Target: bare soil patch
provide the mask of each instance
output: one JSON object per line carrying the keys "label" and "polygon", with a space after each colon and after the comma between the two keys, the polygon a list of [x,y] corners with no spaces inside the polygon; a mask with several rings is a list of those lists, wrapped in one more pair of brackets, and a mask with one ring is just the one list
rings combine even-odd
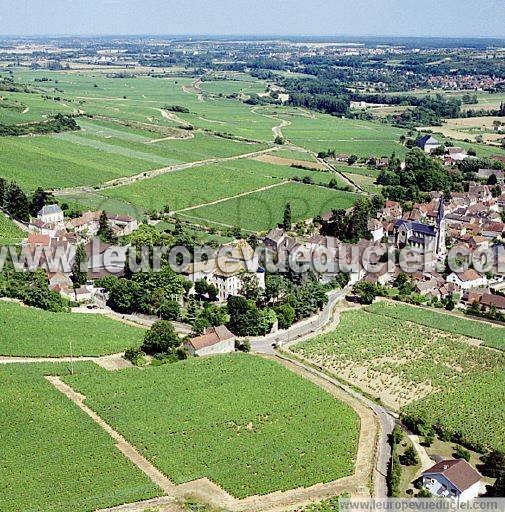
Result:
{"label": "bare soil patch", "polygon": [[277,156],[270,154],[264,154],[256,157],[253,159],[261,162],[275,165],[279,165],[288,166],[297,165],[305,167],[309,169],[316,170],[327,170],[322,163],[316,162],[311,162],[300,160],[285,158]]}

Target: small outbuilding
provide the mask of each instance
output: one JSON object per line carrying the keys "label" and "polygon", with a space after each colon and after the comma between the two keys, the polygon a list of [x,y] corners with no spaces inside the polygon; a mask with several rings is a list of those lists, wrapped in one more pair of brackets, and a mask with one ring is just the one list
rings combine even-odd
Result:
{"label": "small outbuilding", "polygon": [[185,342],[184,345],[190,355],[206,356],[218,354],[230,353],[235,351],[235,344],[236,336],[227,329],[226,326],[210,327],[203,335],[193,338]]}

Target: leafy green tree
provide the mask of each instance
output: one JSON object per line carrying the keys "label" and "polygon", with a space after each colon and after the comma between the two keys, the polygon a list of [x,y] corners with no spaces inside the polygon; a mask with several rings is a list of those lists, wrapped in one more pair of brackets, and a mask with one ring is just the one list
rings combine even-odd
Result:
{"label": "leafy green tree", "polygon": [[258,327],[260,335],[265,335],[271,332],[273,326],[277,319],[276,314],[274,310],[269,308],[264,308],[259,311],[259,323]]}
{"label": "leafy green tree", "polygon": [[413,466],[417,464],[418,464],[419,460],[416,451],[412,445],[409,445],[406,449],[404,453],[405,454],[400,455],[399,459],[401,464],[407,466]]}
{"label": "leafy green tree", "polygon": [[72,273],[71,278],[74,284],[74,288],[78,288],[86,284],[88,277],[87,271],[88,265],[88,258],[85,250],[83,244],[79,244],[76,249],[76,253],[72,267]]}
{"label": "leafy green tree", "polygon": [[240,294],[246,298],[257,302],[261,295],[262,291],[259,286],[259,282],[256,275],[248,272],[245,272],[240,275],[241,285],[242,283]]}
{"label": "leafy green tree", "polygon": [[114,239],[114,236],[112,228],[109,223],[106,212],[102,210],[99,220],[99,227],[97,235],[102,241],[108,243],[112,243]]}
{"label": "leafy green tree", "polygon": [[26,195],[16,183],[12,182],[7,188],[4,202],[5,208],[14,218],[23,222],[28,222],[30,219],[30,206],[29,201]]}
{"label": "leafy green tree", "polygon": [[260,311],[252,301],[248,301],[246,298],[237,296],[230,296],[227,301],[227,305],[230,318],[228,325],[229,330],[238,336],[254,336],[260,334],[260,328],[261,316]]}
{"label": "leafy green tree", "polygon": [[226,306],[220,306],[213,304],[205,304],[204,308],[200,315],[208,321],[209,325],[215,327],[219,326],[224,325],[229,321],[229,317],[228,312]]}
{"label": "leafy green tree", "polygon": [[354,286],[353,291],[359,298],[361,303],[367,305],[371,305],[379,294],[377,287],[375,284],[364,281],[361,281]]}
{"label": "leafy green tree", "polygon": [[170,321],[161,320],[155,323],[145,335],[143,344],[141,348],[147,355],[168,354],[172,353],[181,346],[181,341]]}
{"label": "leafy green tree", "polygon": [[30,214],[34,217],[36,217],[38,213],[45,205],[50,204],[55,202],[53,194],[45,191],[45,190],[39,187],[37,188],[32,197],[30,204]]}
{"label": "leafy green tree", "polygon": [[180,305],[177,301],[173,300],[164,300],[161,304],[159,308],[159,313],[161,318],[165,320],[177,321],[180,320],[181,314],[181,309]]}
{"label": "leafy green tree", "polygon": [[282,225],[285,230],[287,231],[291,229],[292,223],[292,212],[290,203],[287,203],[285,207],[283,217],[283,221]]}
{"label": "leafy green tree", "polygon": [[293,324],[295,317],[295,310],[291,305],[287,304],[282,304],[284,305],[277,306],[274,310],[277,316],[279,328],[282,329],[288,329]]}
{"label": "leafy green tree", "polygon": [[505,452],[497,450],[494,450],[483,456],[482,460],[484,464],[482,469],[483,475],[493,478],[497,478],[502,475],[505,475]]}
{"label": "leafy green tree", "polygon": [[4,178],[0,178],[0,208],[3,208],[5,203],[7,188],[7,182]]}
{"label": "leafy green tree", "polygon": [[455,445],[457,446],[454,446],[454,451],[453,456],[458,459],[462,459],[468,462],[470,461],[471,457],[471,452],[459,445]]}
{"label": "leafy green tree", "polygon": [[253,233],[247,238],[247,241],[253,250],[256,250],[259,244],[259,240],[257,235]]}

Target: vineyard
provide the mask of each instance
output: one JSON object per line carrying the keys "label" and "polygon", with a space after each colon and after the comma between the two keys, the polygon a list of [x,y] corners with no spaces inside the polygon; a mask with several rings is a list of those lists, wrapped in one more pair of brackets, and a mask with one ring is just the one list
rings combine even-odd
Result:
{"label": "vineyard", "polygon": [[427,310],[422,308],[414,307],[404,304],[399,304],[384,302],[379,302],[365,309],[369,312],[403,320],[407,320],[422,325],[434,328],[470,338],[483,341],[484,345],[500,349],[505,349],[505,328],[488,323],[471,320],[442,313],[438,313],[432,309]]}
{"label": "vineyard", "polygon": [[193,359],[186,362],[144,370],[132,369],[119,372],[66,377],[65,381],[87,397],[86,403],[174,482],[181,483],[207,477],[238,498],[332,481],[353,474],[359,434],[359,418],[354,411],[319,388],[272,361],[244,355],[230,355],[204,359]]}
{"label": "vineyard", "polygon": [[[359,387],[369,394],[378,398],[389,408],[424,415],[431,421],[452,432],[457,430],[465,437],[477,442],[477,433],[480,441],[491,446],[503,446],[505,437],[503,433],[504,416],[500,413],[503,396],[503,382],[505,363],[505,354],[480,347],[470,338],[415,323],[401,316],[401,310],[392,305],[392,316],[385,316],[386,310],[377,305],[368,311],[360,310],[350,311],[342,314],[339,327],[333,332],[296,345],[292,350],[318,365],[324,366],[343,379]],[[381,314],[371,313],[376,308]]]}
{"label": "vineyard", "polygon": [[0,246],[4,245],[19,244],[25,236],[24,232],[13,223],[10,219],[0,212]]}
{"label": "vineyard", "polygon": [[101,315],[69,313],[53,313],[34,308],[25,307],[15,303],[5,302],[0,302],[0,355],[7,356],[59,357],[72,355],[77,356],[99,356],[121,352],[130,346],[140,345],[144,333],[142,329],[129,326]]}
{"label": "vineyard", "polygon": [[[2,436],[0,511],[29,511],[62,512],[89,511],[154,497],[162,492],[116,448],[113,440],[98,425],[44,379],[45,374],[67,374],[68,370],[65,364],[0,365],[0,385],[2,390],[0,424]],[[94,371],[93,366],[80,363],[75,365],[75,372]]]}

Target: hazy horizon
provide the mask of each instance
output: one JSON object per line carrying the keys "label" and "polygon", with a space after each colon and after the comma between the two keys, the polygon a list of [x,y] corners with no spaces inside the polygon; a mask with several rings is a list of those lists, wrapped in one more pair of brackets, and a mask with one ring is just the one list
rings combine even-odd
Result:
{"label": "hazy horizon", "polygon": [[483,0],[477,5],[471,0],[428,0],[410,5],[401,0],[335,0],[331,2],[319,0],[278,0],[274,3],[263,0],[257,0],[254,5],[244,0],[194,0],[184,3],[179,0],[54,0],[49,5],[41,5],[40,0],[21,0],[0,15],[0,36],[64,36],[149,36],[267,37],[302,37],[329,38],[333,37],[468,38],[505,39],[505,2],[501,0]]}

